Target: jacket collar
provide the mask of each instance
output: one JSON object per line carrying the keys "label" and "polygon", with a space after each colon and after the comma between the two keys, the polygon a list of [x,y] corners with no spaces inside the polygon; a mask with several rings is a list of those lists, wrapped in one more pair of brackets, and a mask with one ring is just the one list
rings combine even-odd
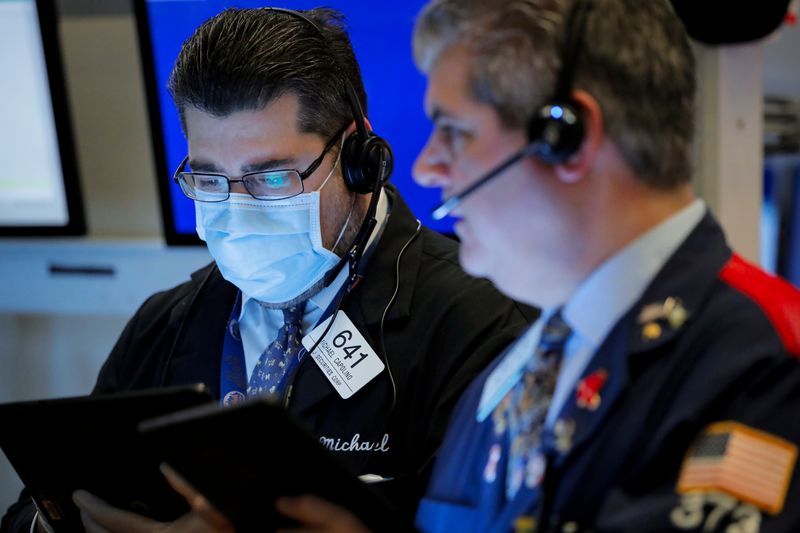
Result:
{"label": "jacket collar", "polygon": [[662,349],[669,345],[697,315],[712,288],[719,273],[731,254],[721,229],[711,214],[707,213],[702,220],[665,264],[638,301],[614,327],[594,356],[578,381],[577,388],[567,400],[558,417],[554,429],[556,443],[560,445],[562,454],[558,462],[568,459],[569,454],[588,442],[627,387],[632,375],[668,351]]}
{"label": "jacket collar", "polygon": [[[385,188],[390,204],[388,221],[382,236],[366,267],[364,278],[349,297],[358,301],[366,324],[375,324],[379,323],[383,313],[394,292],[396,282],[398,287],[394,302],[385,319],[392,320],[406,317],[410,314],[423,247],[421,239],[411,240],[417,231],[419,223],[394,186],[388,183]],[[397,261],[402,251],[402,260],[398,268]],[[399,281],[395,278],[399,273]]]}

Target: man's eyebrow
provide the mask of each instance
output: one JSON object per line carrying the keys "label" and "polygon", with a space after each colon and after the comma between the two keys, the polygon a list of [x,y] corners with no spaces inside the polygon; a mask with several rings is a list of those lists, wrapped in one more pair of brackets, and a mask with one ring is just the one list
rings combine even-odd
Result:
{"label": "man's eyebrow", "polygon": [[267,159],[246,165],[242,166],[240,170],[243,174],[247,173],[280,169],[294,169],[296,165],[296,160],[293,158],[280,158],[276,159]]}
{"label": "man's eyebrow", "polygon": [[[255,162],[243,166],[239,169],[242,174],[279,169],[290,169],[294,168],[295,158],[274,158]],[[208,173],[223,174],[219,167],[212,163],[203,161],[195,161],[189,160],[187,164],[192,171]]]}
{"label": "man's eyebrow", "polygon": [[437,106],[433,108],[430,114],[430,120],[435,123],[442,119],[447,118],[451,118],[451,115],[441,108]]}
{"label": "man's eyebrow", "polygon": [[458,122],[462,122],[463,120],[459,114],[451,111],[444,107],[440,104],[435,104],[431,109],[430,115],[430,119],[434,124],[442,120]]}
{"label": "man's eyebrow", "polygon": [[218,167],[212,163],[207,162],[203,161],[195,161],[190,159],[187,161],[187,165],[191,171],[196,172],[221,173]]}

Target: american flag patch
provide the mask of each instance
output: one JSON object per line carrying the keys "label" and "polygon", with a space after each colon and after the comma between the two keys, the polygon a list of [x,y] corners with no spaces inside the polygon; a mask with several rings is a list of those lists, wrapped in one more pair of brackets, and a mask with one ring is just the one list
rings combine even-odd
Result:
{"label": "american flag patch", "polygon": [[716,490],[725,492],[773,514],[777,514],[782,510],[797,457],[797,447],[788,441],[735,422],[720,422],[709,425],[691,446],[684,460],[678,482],[677,491],[681,493]]}

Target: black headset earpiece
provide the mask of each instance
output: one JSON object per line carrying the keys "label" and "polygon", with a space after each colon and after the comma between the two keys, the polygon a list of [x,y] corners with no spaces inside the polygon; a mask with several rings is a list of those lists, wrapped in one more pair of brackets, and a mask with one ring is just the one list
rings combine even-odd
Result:
{"label": "black headset earpiece", "polygon": [[[344,181],[349,190],[363,194],[374,192],[380,183],[385,182],[391,174],[393,167],[393,158],[391,150],[387,142],[371,132],[366,139],[362,139],[356,131],[345,140],[342,153],[342,164]],[[386,160],[385,178],[381,180],[381,167]]]}
{"label": "black headset earpiece", "polygon": [[363,112],[352,85],[348,79],[347,86],[347,98],[352,110],[357,129],[344,141],[341,157],[344,180],[348,189],[358,193],[364,194],[376,191],[382,183],[388,179],[393,169],[393,156],[390,146],[384,139],[367,129]]}
{"label": "black headset earpiece", "polygon": [[582,45],[588,14],[592,7],[591,0],[576,0],[567,20],[563,45],[562,61],[552,99],[533,113],[528,125],[528,137],[532,149],[530,154],[549,164],[563,164],[580,149],[584,136],[584,123],[577,105],[571,97],[575,72]]}
{"label": "black headset earpiece", "polygon": [[[354,88],[350,80],[345,78],[345,97],[350,107],[357,127],[356,131],[348,136],[343,145],[341,159],[344,181],[349,190],[363,194],[378,191],[381,184],[388,180],[393,169],[393,154],[387,141],[367,129],[364,113]],[[284,13],[304,21],[312,27],[324,40],[326,38],[320,27],[307,16],[300,12],[285,8],[269,7],[263,9]]]}

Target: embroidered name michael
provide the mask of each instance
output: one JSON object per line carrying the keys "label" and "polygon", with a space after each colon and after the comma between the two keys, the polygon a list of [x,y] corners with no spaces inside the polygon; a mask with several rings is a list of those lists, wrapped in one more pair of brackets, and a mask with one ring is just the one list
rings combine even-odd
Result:
{"label": "embroidered name michael", "polygon": [[388,444],[389,438],[389,434],[385,434],[380,441],[373,442],[369,441],[360,442],[360,433],[355,433],[351,440],[342,442],[342,439],[336,438],[320,437],[320,443],[331,451],[354,452],[352,451],[384,452],[388,452],[389,448]]}

